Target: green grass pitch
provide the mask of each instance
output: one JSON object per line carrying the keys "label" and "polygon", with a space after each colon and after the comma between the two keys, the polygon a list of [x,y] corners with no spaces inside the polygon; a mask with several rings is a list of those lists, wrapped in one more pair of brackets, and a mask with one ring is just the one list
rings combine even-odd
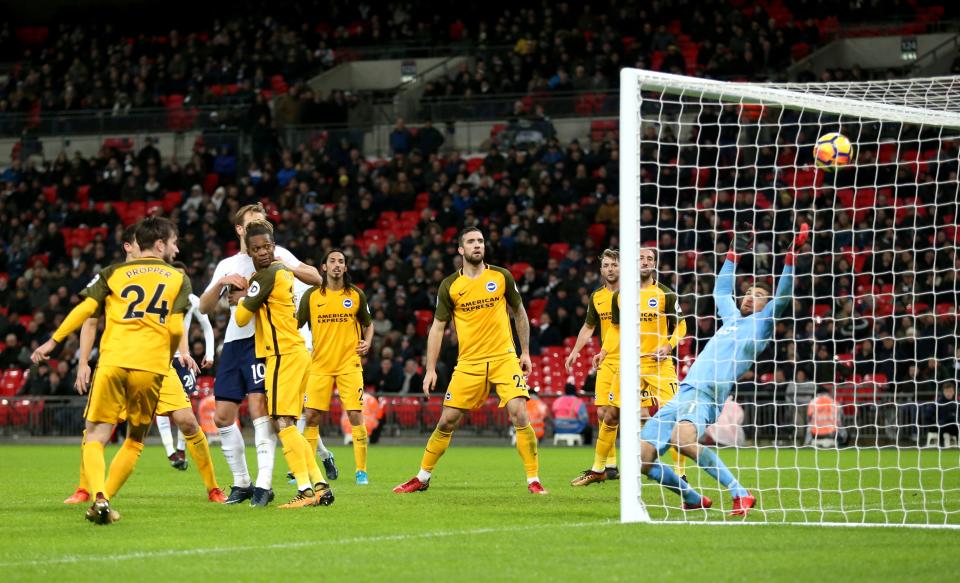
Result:
{"label": "green grass pitch", "polygon": [[[422,451],[419,447],[381,445],[370,448],[370,486],[360,488],[352,483],[352,454],[348,448],[335,448],[343,478],[334,483],[337,500],[332,507],[288,511],[219,506],[207,502],[195,468],[179,473],[169,467],[160,447],[148,445],[133,476],[113,504],[124,516],[116,525],[97,527],[83,520],[83,509],[60,503],[75,487],[79,450],[76,446],[0,445],[0,534],[0,571],[3,581],[163,580],[184,581],[346,580],[354,581],[575,580],[708,579],[712,581],[799,580],[825,575],[831,580],[948,580],[960,569],[956,530],[762,525],[747,527],[680,524],[618,524],[618,482],[573,489],[567,483],[593,459],[590,448],[544,448],[541,452],[542,478],[551,495],[537,498],[526,493],[520,460],[513,448],[457,446],[456,441],[440,463],[429,492],[401,496],[389,489],[414,474]],[[917,519],[923,496],[954,489],[954,495],[927,500],[947,512],[937,519],[957,524],[960,510],[960,450],[918,452],[913,450],[860,453],[860,464],[884,467],[873,471],[857,470],[857,451],[829,452],[742,449],[722,453],[729,464],[737,463],[742,483],[757,492],[768,514],[756,513],[750,521],[803,520],[802,512],[769,512],[779,504],[800,508],[803,488],[822,487],[826,514],[809,513],[805,519],[839,520],[842,516],[830,507],[859,508],[865,521],[884,520],[879,506],[896,509],[887,517]],[[678,514],[658,506],[664,502],[675,509],[678,499],[644,487],[653,515]],[[286,467],[278,451],[275,485],[279,503],[293,494],[283,477]],[[687,474],[723,507],[730,499],[708,486],[709,477],[692,468]],[[217,447],[213,452],[222,486],[230,486],[229,472]],[[833,467],[836,471],[774,470],[776,461],[783,467]],[[862,484],[864,493],[842,499],[831,490],[846,490]],[[720,520],[721,512],[701,513],[701,520]],[[904,473],[888,467],[898,463],[916,468]],[[247,448],[251,468],[255,467],[253,448]],[[888,489],[902,486],[901,495]]]}

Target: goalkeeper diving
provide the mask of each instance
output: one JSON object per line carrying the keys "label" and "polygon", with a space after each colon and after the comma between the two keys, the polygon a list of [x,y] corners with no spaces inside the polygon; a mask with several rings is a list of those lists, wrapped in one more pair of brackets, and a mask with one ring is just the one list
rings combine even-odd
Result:
{"label": "goalkeeper diving", "polygon": [[641,473],[682,497],[684,510],[711,508],[712,500],[698,493],[669,466],[657,459],[672,446],[691,459],[729,491],[733,499],[731,516],[745,516],[756,503],[755,497],[740,484],[714,450],[698,443],[707,427],[715,422],[737,379],[752,367],[756,358],[768,345],[774,334],[775,321],[792,301],[794,259],[808,238],[808,226],[803,224],[787,254],[784,267],[773,298],[765,286],[756,284],[749,288],[738,307],[734,298],[737,261],[740,255],[749,251],[752,240],[751,233],[738,233],[717,278],[713,294],[722,325],[703,349],[681,384],[677,395],[654,415],[641,430]]}

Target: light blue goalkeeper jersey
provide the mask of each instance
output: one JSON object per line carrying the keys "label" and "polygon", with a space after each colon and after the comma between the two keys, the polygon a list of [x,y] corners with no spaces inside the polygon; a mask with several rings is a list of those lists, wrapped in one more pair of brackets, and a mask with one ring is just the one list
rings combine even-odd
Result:
{"label": "light blue goalkeeper jersey", "polygon": [[791,301],[793,282],[793,266],[786,266],[782,273],[774,296],[760,312],[744,317],[738,308],[733,295],[735,278],[736,263],[728,260],[723,265],[718,275],[713,295],[723,325],[708,342],[691,367],[682,384],[688,385],[702,395],[712,398],[717,405],[722,405],[733,389],[737,379],[753,366],[757,356],[765,349],[773,336],[775,321]]}

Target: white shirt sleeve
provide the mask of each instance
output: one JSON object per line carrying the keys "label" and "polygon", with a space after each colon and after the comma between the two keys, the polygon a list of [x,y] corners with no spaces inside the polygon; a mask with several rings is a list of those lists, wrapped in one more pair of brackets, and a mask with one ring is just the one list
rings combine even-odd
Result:
{"label": "white shirt sleeve", "polygon": [[204,292],[205,293],[217,285],[217,282],[228,274],[227,261],[220,261],[217,265],[211,280]]}
{"label": "white shirt sleeve", "polygon": [[199,309],[199,297],[191,293],[190,298],[192,306],[191,310],[203,330],[205,346],[205,350],[204,359],[213,362],[215,351],[215,345],[214,330],[209,318],[206,314],[201,313]]}
{"label": "white shirt sleeve", "polygon": [[296,269],[303,263],[295,257],[291,252],[282,247],[278,246],[275,249],[275,258],[285,264],[289,269]]}

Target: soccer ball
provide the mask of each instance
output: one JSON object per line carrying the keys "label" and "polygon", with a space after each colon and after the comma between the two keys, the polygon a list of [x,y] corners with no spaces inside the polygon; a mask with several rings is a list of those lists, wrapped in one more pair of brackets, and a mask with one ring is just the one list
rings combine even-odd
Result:
{"label": "soccer ball", "polygon": [[853,147],[849,139],[840,133],[832,132],[819,137],[815,145],[813,154],[816,166],[827,171],[832,171],[837,168],[844,166],[850,163],[852,159]]}

